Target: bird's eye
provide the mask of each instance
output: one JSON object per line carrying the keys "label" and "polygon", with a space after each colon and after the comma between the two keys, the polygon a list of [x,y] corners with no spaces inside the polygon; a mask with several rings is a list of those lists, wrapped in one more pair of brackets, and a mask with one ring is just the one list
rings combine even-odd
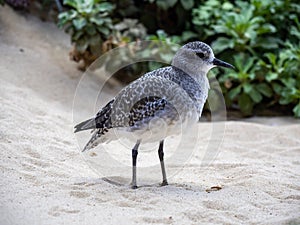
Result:
{"label": "bird's eye", "polygon": [[205,54],[201,52],[197,52],[196,54],[199,58],[203,59],[205,56]]}

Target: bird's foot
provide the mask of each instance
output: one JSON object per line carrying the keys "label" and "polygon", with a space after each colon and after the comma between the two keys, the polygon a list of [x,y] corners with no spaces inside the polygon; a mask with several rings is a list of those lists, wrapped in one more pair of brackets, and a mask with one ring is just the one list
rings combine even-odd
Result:
{"label": "bird's foot", "polygon": [[163,183],[162,181],[161,186],[167,186],[168,184],[167,180],[163,180]]}
{"label": "bird's foot", "polygon": [[137,189],[138,187],[136,182],[134,181],[132,181],[131,184],[131,188],[133,189]]}

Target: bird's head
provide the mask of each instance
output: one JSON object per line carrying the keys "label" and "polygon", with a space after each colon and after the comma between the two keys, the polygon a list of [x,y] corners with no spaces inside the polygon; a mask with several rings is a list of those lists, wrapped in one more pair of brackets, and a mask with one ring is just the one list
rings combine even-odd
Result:
{"label": "bird's head", "polygon": [[214,57],[214,54],[211,48],[206,44],[202,42],[197,41],[191,42],[186,44],[179,49],[173,58],[172,65],[184,71],[189,74],[197,74],[202,73],[207,74],[208,71],[214,67],[218,66],[223,67],[234,69],[234,67],[230,64],[220,60]]}

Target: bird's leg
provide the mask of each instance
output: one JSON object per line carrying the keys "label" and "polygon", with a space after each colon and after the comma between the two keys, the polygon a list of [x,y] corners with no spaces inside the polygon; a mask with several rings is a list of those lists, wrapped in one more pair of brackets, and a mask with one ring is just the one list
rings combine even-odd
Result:
{"label": "bird's leg", "polygon": [[138,153],[138,148],[140,144],[141,140],[138,140],[134,147],[133,146],[132,153],[132,166],[133,164],[132,171],[132,180],[131,184],[133,189],[136,189],[137,188],[136,179],[136,161]]}
{"label": "bird's leg", "polygon": [[164,155],[163,148],[164,140],[162,140],[159,145],[158,153],[160,161],[161,167],[162,172],[163,180],[161,185],[163,186],[168,185],[166,174],[166,172],[164,162]]}

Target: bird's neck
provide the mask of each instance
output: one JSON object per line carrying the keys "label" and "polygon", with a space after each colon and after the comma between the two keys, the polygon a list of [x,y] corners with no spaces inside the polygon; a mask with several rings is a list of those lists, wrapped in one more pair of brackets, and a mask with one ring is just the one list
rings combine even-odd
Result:
{"label": "bird's neck", "polygon": [[208,87],[206,88],[209,89],[209,87],[207,75],[207,71],[200,70],[198,67],[198,69],[189,67],[190,66],[186,66],[179,64],[175,64],[178,66],[176,66],[172,64],[172,66],[178,69],[179,69],[190,76],[191,77],[199,84],[204,87]]}

